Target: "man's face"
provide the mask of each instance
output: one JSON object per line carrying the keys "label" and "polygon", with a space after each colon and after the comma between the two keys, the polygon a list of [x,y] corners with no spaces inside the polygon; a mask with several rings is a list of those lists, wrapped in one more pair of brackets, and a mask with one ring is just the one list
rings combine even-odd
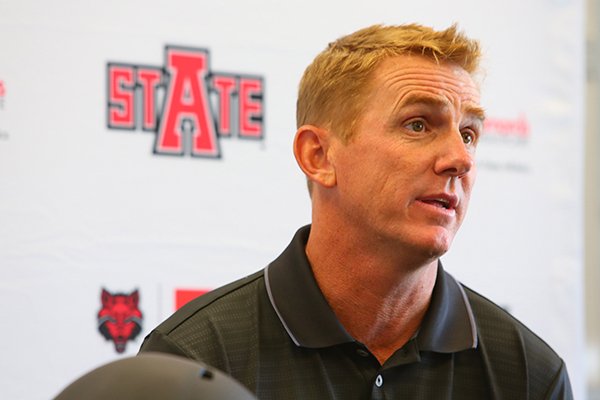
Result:
{"label": "man's face", "polygon": [[374,71],[364,107],[357,123],[354,137],[346,144],[336,140],[331,149],[336,172],[336,201],[348,222],[362,231],[371,240],[399,245],[406,250],[415,251],[428,257],[438,257],[447,251],[465,215],[476,173],[474,162],[475,149],[483,124],[483,111],[479,106],[479,91],[469,74],[454,64],[438,64],[422,56],[406,56],[387,58]]}

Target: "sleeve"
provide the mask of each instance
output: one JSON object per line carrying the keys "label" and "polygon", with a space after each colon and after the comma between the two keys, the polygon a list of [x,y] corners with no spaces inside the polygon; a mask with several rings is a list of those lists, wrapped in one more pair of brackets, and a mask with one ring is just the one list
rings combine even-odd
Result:
{"label": "sleeve", "polygon": [[150,334],[146,336],[140,348],[139,353],[146,352],[158,352],[171,354],[181,356],[188,358],[192,358],[180,347],[176,343],[169,339],[169,337],[161,332],[154,329]]}
{"label": "sleeve", "polygon": [[551,400],[573,400],[573,396],[570,382],[566,367],[563,360],[561,367],[558,372],[544,399]]}

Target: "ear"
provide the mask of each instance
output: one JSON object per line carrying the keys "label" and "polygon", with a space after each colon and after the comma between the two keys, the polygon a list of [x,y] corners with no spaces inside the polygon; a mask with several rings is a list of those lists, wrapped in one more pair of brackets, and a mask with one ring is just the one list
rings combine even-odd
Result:
{"label": "ear", "polygon": [[330,148],[333,140],[335,139],[330,131],[311,125],[303,125],[296,132],[294,143],[294,153],[297,163],[310,181],[325,187],[330,188],[336,186],[336,178],[334,165],[332,164]]}
{"label": "ear", "polygon": [[133,291],[130,296],[134,304],[137,306],[139,301],[139,293],[137,289]]}
{"label": "ear", "polygon": [[111,294],[104,288],[102,288],[101,300],[104,307],[105,306],[108,304],[108,303],[111,297]]}

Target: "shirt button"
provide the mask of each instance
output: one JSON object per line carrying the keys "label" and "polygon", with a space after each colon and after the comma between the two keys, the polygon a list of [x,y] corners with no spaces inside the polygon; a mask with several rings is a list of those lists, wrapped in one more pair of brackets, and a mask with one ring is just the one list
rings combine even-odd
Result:
{"label": "shirt button", "polygon": [[376,378],[375,383],[377,387],[381,387],[383,384],[383,377],[380,375],[379,374]]}
{"label": "shirt button", "polygon": [[357,354],[362,357],[368,357],[370,355],[369,352],[362,348],[358,348],[356,351]]}

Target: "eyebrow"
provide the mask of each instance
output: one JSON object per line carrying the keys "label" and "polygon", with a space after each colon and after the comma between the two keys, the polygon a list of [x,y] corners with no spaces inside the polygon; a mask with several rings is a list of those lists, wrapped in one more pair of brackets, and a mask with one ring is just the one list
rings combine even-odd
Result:
{"label": "eyebrow", "polygon": [[485,110],[481,107],[477,106],[466,106],[464,112],[465,114],[469,114],[473,116],[477,119],[483,122],[486,118]]}
{"label": "eyebrow", "polygon": [[[448,101],[438,98],[432,96],[420,95],[412,95],[397,105],[400,107],[404,107],[417,104],[423,104],[442,108],[450,106],[449,105]],[[462,112],[471,116],[483,122],[486,117],[485,111],[482,107],[471,105],[467,105],[463,107]]]}

